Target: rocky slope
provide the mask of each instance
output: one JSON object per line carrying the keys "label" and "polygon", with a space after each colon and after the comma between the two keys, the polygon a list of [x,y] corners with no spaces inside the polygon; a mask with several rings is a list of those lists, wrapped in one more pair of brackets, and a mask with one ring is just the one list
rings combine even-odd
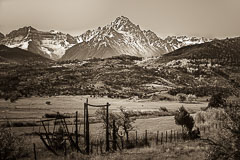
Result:
{"label": "rocky slope", "polygon": [[15,30],[6,35],[6,37],[2,39],[0,43],[12,48],[15,47],[30,51],[30,52],[37,53],[48,58],[54,59],[59,59],[66,52],[64,51],[78,42],[70,35],[55,31],[45,32],[36,30],[36,29],[30,26],[28,27],[24,27],[17,30]]}
{"label": "rocky slope", "polygon": [[166,54],[158,60],[160,61],[164,61],[163,60],[167,61],[184,59],[199,60],[206,60],[209,62],[218,64],[223,65],[238,65],[240,60],[240,37],[236,37],[236,38],[225,39],[221,40],[214,40],[210,42],[206,43],[188,46],[183,47],[167,54]]}
{"label": "rocky slope", "polygon": [[89,30],[76,38],[79,44],[77,44],[66,51],[66,54],[62,58],[62,60],[77,59],[81,60],[91,58],[105,58],[124,54],[133,56],[146,57],[159,56],[184,46],[192,44],[196,44],[205,42],[210,40],[205,38],[201,38],[181,36],[176,36],[168,37],[164,39],[159,38],[155,33],[149,30],[147,31],[140,29],[139,25],[136,25],[127,18],[122,15],[110,24],[103,27],[99,27],[94,30]]}

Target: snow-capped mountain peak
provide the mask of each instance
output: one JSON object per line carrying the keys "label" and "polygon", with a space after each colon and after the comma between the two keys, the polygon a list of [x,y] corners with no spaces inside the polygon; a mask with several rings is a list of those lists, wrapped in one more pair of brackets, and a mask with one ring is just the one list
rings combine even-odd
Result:
{"label": "snow-capped mountain peak", "polygon": [[130,21],[127,17],[122,16],[118,17],[108,25],[92,30],[87,31],[81,35],[76,37],[78,44],[66,51],[66,54],[61,59],[83,59],[96,57],[99,58],[104,58],[123,54],[135,56],[146,57],[159,56],[165,53],[169,52],[186,45],[198,43],[203,43],[206,39],[191,38],[186,37],[188,36],[176,37],[168,37],[164,39],[160,38],[153,32],[149,30],[145,31],[140,29],[139,25],[136,25]]}

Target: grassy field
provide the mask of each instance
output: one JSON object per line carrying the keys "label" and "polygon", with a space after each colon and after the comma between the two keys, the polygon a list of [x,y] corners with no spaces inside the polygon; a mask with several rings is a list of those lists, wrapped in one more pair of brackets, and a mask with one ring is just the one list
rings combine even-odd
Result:
{"label": "grassy field", "polygon": [[[176,101],[159,101],[127,99],[96,98],[93,98],[89,96],[58,96],[56,97],[35,97],[23,99],[20,99],[14,103],[9,103],[11,102],[0,99],[0,123],[3,123],[7,121],[14,122],[18,121],[21,122],[34,122],[39,120],[47,113],[54,113],[58,112],[62,113],[66,113],[74,115],[77,110],[80,115],[79,118],[83,117],[83,105],[87,98],[90,104],[106,104],[107,102],[111,104],[110,108],[110,112],[118,112],[121,105],[128,110],[139,111],[158,111],[160,107],[166,107],[170,111],[176,111],[180,106],[184,105],[189,111],[194,112],[199,111],[201,107],[206,107],[208,103],[203,101],[196,103],[180,103]],[[181,128],[175,124],[174,116],[162,116],[164,117],[146,118],[142,119],[138,119],[133,123],[134,129],[130,134],[130,137],[135,135],[135,131],[139,131],[138,132],[139,137],[144,136],[145,130],[148,130],[148,134],[149,136],[153,135],[157,133],[157,131],[162,132],[173,130],[180,130]],[[31,146],[34,142],[38,148],[39,153],[46,149],[43,145],[38,136],[30,134],[39,130],[43,131],[43,127],[35,126],[33,127],[13,127],[12,130],[18,134],[25,135],[27,140],[28,140],[27,144]],[[102,123],[94,123],[90,125],[90,133],[94,135],[94,138],[102,137],[105,133]],[[126,156],[141,157],[141,149],[137,150],[133,150],[131,154],[127,151],[122,153],[126,155]],[[162,152],[162,150],[156,149],[146,149],[146,156],[153,152]],[[96,108],[89,107],[90,116],[94,116]],[[119,159],[119,153],[112,155],[107,155],[106,159],[111,158],[107,156],[116,156],[115,159]],[[70,132],[74,132],[74,125],[68,125]],[[80,133],[83,132],[83,124],[80,128]],[[46,104],[47,100],[51,102],[51,106]],[[50,132],[53,128],[51,124],[49,128]]]}
{"label": "grassy field", "polygon": [[[169,143],[167,144],[148,147],[130,149],[111,153],[103,154],[83,155],[79,153],[74,152],[70,154],[65,157],[64,156],[60,157],[57,157],[52,154],[48,152],[43,153],[42,155],[43,150],[38,150],[37,155],[38,159],[41,160],[51,160],[55,159],[62,160],[70,160],[74,159],[78,160],[82,159],[87,160],[124,160],[128,159],[135,160],[160,160],[158,159],[167,160],[200,160],[204,159],[207,155],[206,151],[207,151],[208,147],[205,143],[200,140],[197,140],[193,141],[189,141],[174,143]],[[27,158],[24,160],[28,160],[32,158]]]}
{"label": "grassy field", "polygon": [[[88,98],[90,104],[106,104],[107,102],[111,104],[110,109],[113,112],[119,110],[120,106],[124,107],[128,110],[148,111],[152,111],[159,110],[160,107],[166,107],[170,111],[174,111],[178,109],[182,105],[189,110],[194,111],[199,111],[201,107],[206,107],[208,102],[190,103],[180,103],[176,101],[159,101],[155,102],[148,100],[122,99],[102,98],[94,98],[87,96],[58,96],[54,97],[35,97],[20,99],[16,103],[11,103],[0,98],[0,118],[11,118],[18,119],[25,118],[34,119],[41,118],[46,113],[54,113],[58,112],[63,113],[74,113],[77,111],[82,114],[83,110],[83,105],[87,98]],[[95,113],[96,109],[91,107],[89,109],[90,114]],[[46,104],[47,101],[51,101],[51,105]]]}
{"label": "grassy field", "polygon": [[[111,104],[110,108],[110,112],[118,112],[121,105],[128,110],[139,111],[158,111],[160,107],[166,107],[170,111],[175,111],[182,105],[190,111],[193,112],[199,111],[201,107],[206,107],[208,102],[190,103],[180,103],[176,101],[161,101],[139,100],[131,99],[133,100],[125,99],[97,98],[93,98],[89,96],[59,96],[55,97],[36,97],[21,99],[14,103],[0,99],[0,123],[3,123],[7,121],[14,122],[18,121],[21,122],[35,122],[39,120],[47,113],[54,113],[58,112],[62,113],[66,113],[74,115],[76,111],[78,111],[80,120],[83,116],[83,105],[87,98],[90,104],[106,104],[107,102]],[[175,123],[173,116],[167,116],[165,117],[160,117],[144,119],[137,119],[133,125],[135,129],[140,133],[142,133],[146,130],[149,130],[149,132],[164,131],[174,129],[180,129]],[[20,134],[29,133],[40,130],[36,126],[34,127],[14,127],[13,130]],[[97,133],[102,134],[102,124],[96,123],[98,124],[91,124],[90,127],[91,132],[97,134]],[[97,108],[89,107],[90,116],[94,116],[96,109]],[[51,106],[46,104],[47,100],[51,102]],[[69,126],[71,132],[74,126]]]}
{"label": "grassy field", "polygon": [[[14,122],[18,121],[21,122],[35,122],[41,119],[47,113],[54,113],[58,112],[62,113],[66,113],[74,116],[76,111],[78,111],[80,120],[83,116],[83,105],[87,98],[90,104],[106,104],[107,102],[111,104],[110,108],[110,112],[118,112],[121,106],[128,110],[145,112],[143,111],[158,111],[160,107],[166,107],[170,111],[176,111],[180,106],[184,105],[190,112],[194,112],[199,111],[201,107],[206,107],[208,102],[188,103],[180,103],[177,101],[159,101],[128,99],[95,98],[88,96],[58,96],[56,97],[34,97],[30,98],[20,99],[14,103],[0,99],[0,123],[3,123],[7,121]],[[139,131],[140,133],[147,129],[151,132],[162,131],[174,129],[179,128],[175,124],[173,116],[167,116],[165,117],[160,117],[144,119],[137,119],[134,124],[135,129]],[[37,127],[15,127],[14,130],[19,133],[28,133],[34,131],[36,131]],[[91,124],[90,128],[93,133],[96,133],[102,128],[102,124]],[[94,114],[97,108],[89,107],[90,116],[95,116]],[[51,106],[46,104],[47,100],[51,102]],[[70,130],[74,126],[70,126]]]}

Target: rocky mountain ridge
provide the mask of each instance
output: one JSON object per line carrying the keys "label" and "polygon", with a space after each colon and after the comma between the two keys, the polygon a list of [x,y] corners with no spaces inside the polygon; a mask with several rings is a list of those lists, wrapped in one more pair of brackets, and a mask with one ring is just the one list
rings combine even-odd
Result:
{"label": "rocky mountain ridge", "polygon": [[140,29],[139,25],[136,25],[130,21],[127,17],[122,16],[115,19],[116,20],[107,25],[103,27],[99,27],[94,30],[88,30],[83,34],[76,37],[78,44],[67,50],[65,55],[61,58],[64,60],[71,59],[79,59],[81,60],[89,58],[105,58],[113,56],[120,55],[124,54],[133,56],[146,57],[159,56],[166,53],[170,52],[183,46],[202,43],[210,41],[210,40],[206,38],[202,38],[182,36],[170,36],[164,39],[160,38],[153,32],[149,30],[148,31]]}
{"label": "rocky mountain ridge", "polygon": [[108,25],[93,30],[89,30],[79,36],[74,37],[70,35],[53,30],[49,31],[40,31],[30,26],[24,27],[11,32],[5,36],[0,33],[0,43],[11,48],[16,47],[27,50],[34,53],[37,53],[51,59],[56,60],[60,59],[63,60],[70,60],[77,59],[82,60],[96,57],[97,58],[105,58],[124,54],[132,56],[147,57],[158,56],[175,50],[183,46],[202,43],[210,41],[209,39],[183,36],[170,36],[166,38],[160,38],[153,32],[149,30],[142,30],[139,26],[131,22],[127,17],[122,16],[118,17]]}

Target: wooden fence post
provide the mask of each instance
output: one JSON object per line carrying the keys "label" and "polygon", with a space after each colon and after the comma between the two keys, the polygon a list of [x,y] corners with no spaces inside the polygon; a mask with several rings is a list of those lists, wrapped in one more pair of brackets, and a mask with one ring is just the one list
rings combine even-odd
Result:
{"label": "wooden fence post", "polygon": [[176,141],[178,141],[178,132],[177,130]]}
{"label": "wooden fence post", "polygon": [[91,142],[90,149],[91,154],[93,154],[93,142]]}
{"label": "wooden fence post", "polygon": [[175,129],[174,131],[174,135],[173,138],[174,136],[174,141],[176,141],[175,133]]}
{"label": "wooden fence post", "polygon": [[121,140],[122,150],[124,149],[124,142],[123,137],[120,137]]}
{"label": "wooden fence post", "polygon": [[78,135],[78,111],[76,111],[76,117],[75,122],[76,120],[75,129],[75,135],[76,141],[77,153],[79,149]]}
{"label": "wooden fence post", "polygon": [[161,132],[161,146],[163,143],[163,132]]}
{"label": "wooden fence post", "polygon": [[136,143],[135,141],[136,147],[138,143],[138,139],[137,130],[136,131],[136,135],[135,133],[136,137],[135,135],[136,139],[135,138]]}
{"label": "wooden fence post", "polygon": [[109,111],[108,113],[109,107],[109,103],[107,103],[106,108],[106,152],[108,152],[110,148],[109,145]]}
{"label": "wooden fence post", "polygon": [[168,135],[166,130],[166,142],[167,144]]}
{"label": "wooden fence post", "polygon": [[64,156],[68,155],[67,154],[67,149],[66,142],[66,138],[64,141]]}
{"label": "wooden fence post", "polygon": [[117,149],[117,138],[116,131],[115,120],[113,120],[113,136],[112,134],[113,138],[113,150],[116,151]]}
{"label": "wooden fence post", "polygon": [[171,129],[170,136],[170,142],[172,142],[172,131]]}
{"label": "wooden fence post", "polygon": [[34,160],[37,160],[36,148],[35,143],[33,143],[33,147],[34,155]]}
{"label": "wooden fence post", "polygon": [[101,139],[100,142],[100,153],[103,154],[102,143]]}
{"label": "wooden fence post", "polygon": [[96,144],[96,148],[97,152],[96,150],[97,154],[99,153],[98,149],[99,145],[99,141],[97,140]]}
{"label": "wooden fence post", "polygon": [[90,137],[89,132],[90,134],[89,127],[89,123],[88,108],[88,98],[85,104],[84,103],[85,107],[85,115],[86,129],[86,141],[85,139],[86,143],[86,153],[89,154],[90,148]]}
{"label": "wooden fence post", "polygon": [[157,131],[156,141],[156,145],[158,145],[158,141],[159,131]]}
{"label": "wooden fence post", "polygon": [[145,130],[145,131],[145,145],[149,144],[148,143],[147,132],[147,130]]}

